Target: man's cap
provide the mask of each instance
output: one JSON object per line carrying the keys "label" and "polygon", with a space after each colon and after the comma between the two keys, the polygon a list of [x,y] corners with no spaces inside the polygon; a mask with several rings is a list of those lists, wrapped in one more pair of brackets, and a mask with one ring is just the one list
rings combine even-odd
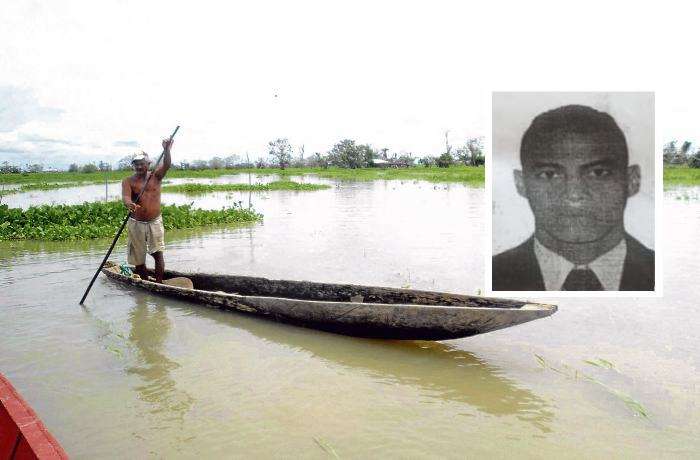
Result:
{"label": "man's cap", "polygon": [[151,162],[147,153],[142,151],[142,152],[134,154],[131,161],[133,163],[139,161]]}

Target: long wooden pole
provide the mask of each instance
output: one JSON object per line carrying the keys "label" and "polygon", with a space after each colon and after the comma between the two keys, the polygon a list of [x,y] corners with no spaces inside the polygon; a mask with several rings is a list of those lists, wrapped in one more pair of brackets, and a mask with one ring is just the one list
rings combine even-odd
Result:
{"label": "long wooden pole", "polygon": [[[97,277],[111,254],[116,243],[124,229],[132,212],[128,212],[113,240],[99,267],[93,276],[86,290],[79,303],[82,305],[93,285]],[[133,202],[138,203],[146,188],[153,174],[148,176],[148,177],[141,191]],[[165,152],[165,148],[155,163],[154,170],[155,171]],[[170,137],[170,141],[171,143],[180,126],[178,125]]]}

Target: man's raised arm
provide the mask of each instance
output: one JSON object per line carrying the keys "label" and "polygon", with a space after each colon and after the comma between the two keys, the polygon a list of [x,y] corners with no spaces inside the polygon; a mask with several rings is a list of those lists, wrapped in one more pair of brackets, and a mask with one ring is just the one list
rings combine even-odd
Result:
{"label": "man's raised arm", "polygon": [[162,143],[164,151],[162,162],[157,167],[154,173],[158,179],[163,179],[163,178],[169,169],[171,165],[171,149],[173,141],[169,139],[163,139]]}

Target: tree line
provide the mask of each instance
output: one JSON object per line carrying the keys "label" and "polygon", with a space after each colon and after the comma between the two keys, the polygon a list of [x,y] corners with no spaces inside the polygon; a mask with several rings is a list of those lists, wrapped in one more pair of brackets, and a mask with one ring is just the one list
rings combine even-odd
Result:
{"label": "tree line", "polygon": [[321,168],[333,167],[355,169],[377,166],[388,167],[410,167],[418,164],[428,167],[447,167],[457,164],[479,166],[484,164],[483,138],[470,138],[464,144],[454,148],[447,143],[445,152],[434,156],[429,155],[419,156],[412,153],[390,153],[388,148],[376,149],[368,144],[358,144],[355,140],[349,139],[341,140],[325,153],[316,152],[306,155],[304,144],[294,149],[288,138],[278,138],[268,143],[268,158],[259,158],[252,162],[247,157],[243,159],[240,155],[233,155],[223,158],[215,157],[210,160],[199,160],[191,162],[182,162],[176,165],[182,169],[264,168],[271,167],[284,169],[289,167],[296,168],[306,167]]}
{"label": "tree line", "polygon": [[[223,157],[216,156],[208,160],[200,160],[173,162],[173,168],[188,170],[256,168],[300,168],[304,167],[321,168],[335,167],[351,169],[373,167],[389,167],[402,168],[420,165],[427,167],[439,167],[444,168],[459,164],[474,166],[484,165],[483,138],[477,137],[469,138],[461,145],[454,146],[449,143],[446,132],[444,152],[434,155],[417,155],[411,152],[391,153],[388,148],[375,149],[370,144],[360,144],[350,138],[341,140],[325,153],[317,152],[306,155],[304,144],[294,148],[288,138],[278,138],[268,143],[267,156],[251,160],[248,155],[243,156],[236,154]],[[112,170],[112,165],[103,161],[98,163],[90,162],[86,164],[71,163],[67,171],[87,173]],[[39,164],[30,165],[20,168],[4,162],[0,167],[1,173],[22,172],[41,172],[45,169]],[[128,155],[120,159],[116,165],[116,170],[131,170],[132,155]]]}
{"label": "tree line", "polygon": [[700,168],[700,147],[696,148],[693,153],[693,144],[689,141],[685,141],[679,146],[677,140],[672,140],[664,145],[663,150],[663,158],[664,164],[678,165],[680,166],[685,165],[692,168]]}

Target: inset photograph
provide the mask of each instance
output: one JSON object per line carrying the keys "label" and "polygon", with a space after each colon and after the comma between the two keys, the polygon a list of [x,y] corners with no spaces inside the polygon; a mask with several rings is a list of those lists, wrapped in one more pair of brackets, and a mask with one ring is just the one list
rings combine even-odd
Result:
{"label": "inset photograph", "polygon": [[653,292],[657,289],[655,255],[655,189],[654,92],[587,93],[539,92],[497,92],[492,96],[492,250],[489,291],[572,291]]}

